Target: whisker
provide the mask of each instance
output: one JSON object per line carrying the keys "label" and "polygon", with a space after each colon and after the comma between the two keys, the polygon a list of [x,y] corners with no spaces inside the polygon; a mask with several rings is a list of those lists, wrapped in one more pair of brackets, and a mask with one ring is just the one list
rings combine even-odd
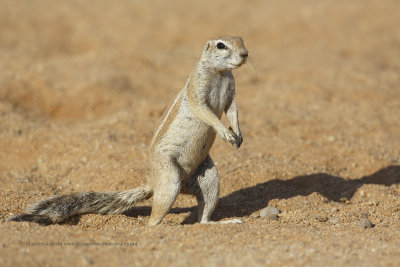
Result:
{"label": "whisker", "polygon": [[249,65],[251,70],[252,70],[254,74],[257,74],[257,70],[254,62],[254,58],[253,57],[249,57],[248,60]]}

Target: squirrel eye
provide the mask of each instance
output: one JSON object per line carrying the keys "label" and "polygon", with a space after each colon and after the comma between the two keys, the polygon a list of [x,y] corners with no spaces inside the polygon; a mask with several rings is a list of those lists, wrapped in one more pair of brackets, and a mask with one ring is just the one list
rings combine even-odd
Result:
{"label": "squirrel eye", "polygon": [[217,45],[218,50],[219,49],[224,49],[228,47],[224,46],[226,45],[221,42],[220,41]]}

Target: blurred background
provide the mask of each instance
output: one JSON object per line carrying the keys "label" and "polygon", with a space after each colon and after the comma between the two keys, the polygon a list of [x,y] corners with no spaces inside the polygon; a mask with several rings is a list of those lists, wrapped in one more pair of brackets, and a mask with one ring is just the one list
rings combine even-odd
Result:
{"label": "blurred background", "polygon": [[[301,76],[298,80],[302,87],[308,87],[304,93],[344,95],[348,90],[344,80],[353,71],[352,79],[358,79],[369,86],[373,83],[371,75],[381,74],[379,79],[391,79],[388,83],[395,81],[399,65],[399,1],[382,0],[334,1],[325,0],[279,1],[136,1],[132,0],[100,1],[14,1],[2,0],[0,15],[0,46],[1,58],[0,67],[0,98],[26,110],[37,111],[55,118],[89,118],[123,109],[126,101],[135,102],[137,98],[125,96],[136,93],[153,98],[164,94],[169,101],[182,86],[188,73],[199,57],[206,39],[224,34],[239,35],[243,37],[252,57],[251,65],[238,72],[245,82],[256,83],[260,87],[249,94],[254,95],[264,91],[266,84],[283,83]],[[254,90],[254,84],[238,91]],[[379,85],[379,91],[385,90],[387,86]],[[273,91],[279,91],[281,85],[277,84]]]}

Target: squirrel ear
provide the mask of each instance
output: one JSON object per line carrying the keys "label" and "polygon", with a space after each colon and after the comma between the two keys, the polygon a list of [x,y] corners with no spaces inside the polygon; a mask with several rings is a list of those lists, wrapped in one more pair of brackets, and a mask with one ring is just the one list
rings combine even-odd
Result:
{"label": "squirrel ear", "polygon": [[210,44],[211,43],[207,42],[204,48],[204,52],[208,50],[210,48]]}

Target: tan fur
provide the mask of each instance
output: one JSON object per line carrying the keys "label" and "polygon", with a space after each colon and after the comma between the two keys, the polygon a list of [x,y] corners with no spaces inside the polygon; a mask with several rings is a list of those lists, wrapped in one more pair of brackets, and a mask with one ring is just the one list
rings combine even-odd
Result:
{"label": "tan fur", "polygon": [[[240,147],[242,140],[237,117],[237,107],[235,97],[234,79],[231,70],[238,67],[246,62],[248,53],[240,37],[223,36],[207,42],[204,48],[201,59],[189,76],[186,84],[171,107],[167,112],[167,116],[156,131],[151,148],[151,174],[148,182],[153,186],[154,194],[152,215],[148,224],[153,225],[158,224],[169,210],[176,198],[177,193],[181,190],[181,184],[187,180],[197,180],[197,176],[193,175],[208,155],[217,133],[225,140]],[[220,120],[224,111],[226,112],[233,128],[233,132],[226,128]],[[217,48],[218,43],[224,43],[226,49]]]}
{"label": "tan fur", "polygon": [[151,143],[151,148],[154,144],[158,144],[168,129],[168,127],[175,118],[179,110],[181,101],[181,99],[178,95],[178,97],[174,103],[169,107],[169,112],[165,112],[162,117],[162,125],[161,123],[159,129],[155,134]]}

